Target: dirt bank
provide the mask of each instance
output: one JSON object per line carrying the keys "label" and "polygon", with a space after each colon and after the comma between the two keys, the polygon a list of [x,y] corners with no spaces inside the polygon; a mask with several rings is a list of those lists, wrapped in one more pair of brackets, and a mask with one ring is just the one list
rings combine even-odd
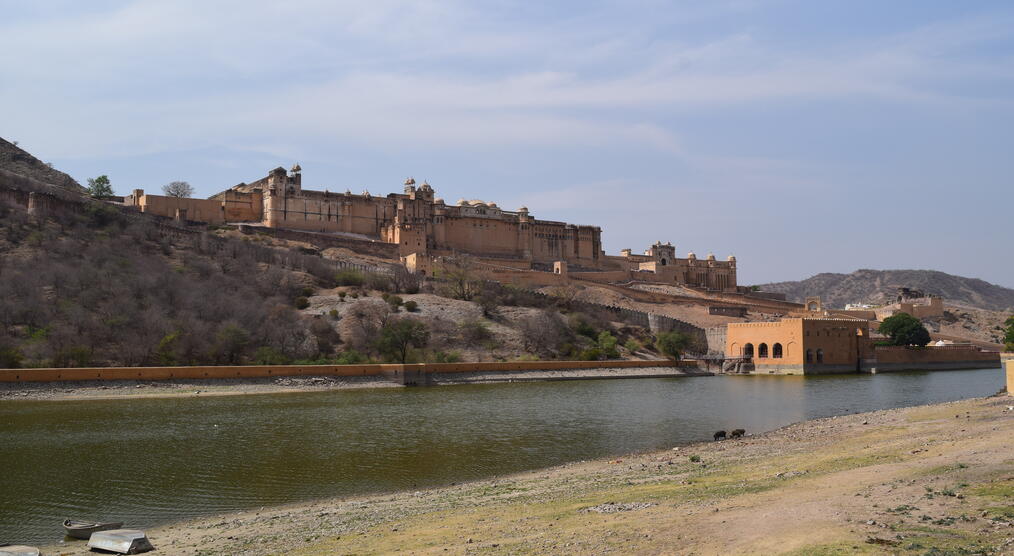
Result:
{"label": "dirt bank", "polygon": [[[1013,398],[1001,397],[876,412],[799,423],[762,435],[604,460],[584,462],[502,478],[416,492],[319,502],[208,518],[149,530],[149,535],[161,554],[298,554],[311,555],[361,553],[515,554],[520,553],[589,554],[615,553],[744,554],[960,554],[983,553],[1014,554],[1014,423]],[[53,553],[87,554],[82,542],[51,547]]]}
{"label": "dirt bank", "polygon": [[[295,377],[145,381],[122,380],[0,383],[0,400],[66,400],[177,397],[267,394],[373,388],[403,387],[381,376],[355,377],[303,376]],[[431,376],[429,385],[444,385],[478,383],[629,378],[648,378],[694,376],[708,376],[712,373],[686,368],[662,367],[627,368],[615,368],[538,371],[436,373]]]}

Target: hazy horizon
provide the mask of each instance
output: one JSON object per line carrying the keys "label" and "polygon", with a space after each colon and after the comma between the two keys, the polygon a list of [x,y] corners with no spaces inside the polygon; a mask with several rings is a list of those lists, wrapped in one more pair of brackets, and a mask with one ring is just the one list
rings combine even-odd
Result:
{"label": "hazy horizon", "polygon": [[724,2],[590,2],[543,5],[510,2],[337,4],[315,0],[224,2],[113,1],[24,3],[0,0],[5,16],[0,27],[10,46],[0,58],[0,99],[7,108],[0,134],[80,181],[106,173],[120,195],[138,187],[154,193],[171,180],[187,180],[201,198],[297,162],[303,167],[304,188],[400,193],[404,178],[426,179],[449,204],[463,197],[494,201],[508,210],[526,204],[537,218],[598,225],[608,254],[630,247],[638,253],[659,239],[676,244],[679,255],[737,255],[741,284],[799,280],[824,272],[848,273],[861,268],[938,270],[1014,288],[1010,251],[1014,122],[1014,6],[1007,3],[734,1]]}

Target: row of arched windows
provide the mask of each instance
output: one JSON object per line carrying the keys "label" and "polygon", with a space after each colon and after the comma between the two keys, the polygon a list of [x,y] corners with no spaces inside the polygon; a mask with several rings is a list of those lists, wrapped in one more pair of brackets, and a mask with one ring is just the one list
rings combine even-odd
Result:
{"label": "row of arched windows", "polygon": [[[814,362],[819,363],[823,363],[824,359],[824,353],[822,349],[818,349],[815,351],[812,349],[807,349],[806,354],[806,363],[812,363]],[[816,361],[813,360],[816,359]]]}
{"label": "row of arched windows", "polygon": [[[770,356],[773,358],[783,358],[783,347],[781,343],[774,343],[771,347],[771,352]],[[767,343],[760,343],[757,347],[757,352],[756,356],[759,358],[769,358],[769,348]],[[751,358],[754,357],[754,345],[751,343],[746,343],[743,349],[743,356]]]}

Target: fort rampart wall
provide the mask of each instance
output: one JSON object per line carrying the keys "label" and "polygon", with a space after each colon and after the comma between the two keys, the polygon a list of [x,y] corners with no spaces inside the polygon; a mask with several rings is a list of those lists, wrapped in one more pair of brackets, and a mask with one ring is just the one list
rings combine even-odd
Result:
{"label": "fort rampart wall", "polygon": [[245,234],[263,234],[281,239],[306,242],[322,248],[346,248],[355,252],[388,259],[398,260],[398,245],[389,243],[333,235],[259,226],[239,225],[239,230]]}

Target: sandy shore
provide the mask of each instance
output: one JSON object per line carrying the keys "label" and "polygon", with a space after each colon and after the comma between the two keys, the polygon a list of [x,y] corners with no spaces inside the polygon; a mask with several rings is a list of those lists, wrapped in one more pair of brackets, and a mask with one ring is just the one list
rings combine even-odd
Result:
{"label": "sandy shore", "polygon": [[[366,554],[370,553],[533,554],[671,553],[677,554],[1014,554],[1014,410],[1014,398],[997,397],[807,421],[743,439],[676,447],[668,450],[572,464],[507,477],[415,492],[316,502],[213,517],[151,529],[148,533],[159,553],[187,555],[205,554]],[[86,554],[83,542],[50,547],[47,553]]]}
{"label": "sandy shore", "polygon": [[[383,377],[344,377],[312,376],[233,379],[143,381],[126,380],[112,381],[80,381],[0,383],[0,400],[70,400],[210,396],[289,393],[368,388],[404,387]],[[710,373],[670,367],[651,367],[626,369],[593,369],[537,371],[445,373],[431,375],[429,385],[443,385],[481,383],[627,378],[657,378],[689,376],[710,376]]]}

